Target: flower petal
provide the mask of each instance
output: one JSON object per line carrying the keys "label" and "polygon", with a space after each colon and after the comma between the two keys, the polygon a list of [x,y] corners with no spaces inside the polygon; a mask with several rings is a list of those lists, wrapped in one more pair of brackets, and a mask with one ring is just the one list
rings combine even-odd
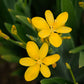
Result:
{"label": "flower petal", "polygon": [[33,18],[32,19],[32,24],[38,29],[49,29],[49,27],[47,23],[44,18],[40,17],[35,17]]}
{"label": "flower petal", "polygon": [[51,73],[49,69],[46,65],[41,64],[41,69],[40,70],[43,76],[47,78],[51,76]]}
{"label": "flower petal", "polygon": [[44,38],[48,37],[49,36],[51,31],[50,30],[50,29],[46,30],[42,30],[38,33],[39,37]]}
{"label": "flower petal", "polygon": [[37,64],[35,63],[37,62],[32,59],[28,57],[23,57],[25,58],[21,58],[19,61],[20,64],[24,66],[31,66],[35,64]]}
{"label": "flower petal", "polygon": [[50,10],[46,10],[45,13],[45,17],[50,27],[51,26],[52,26],[54,22],[54,18],[53,14]]}
{"label": "flower petal", "polygon": [[62,45],[62,40],[60,36],[56,33],[52,33],[49,37],[49,40],[51,44],[55,47],[60,47],[61,43]]}
{"label": "flower petal", "polygon": [[44,64],[49,66],[49,65],[53,64],[59,60],[60,58],[59,54],[55,54],[53,55],[52,55],[45,57],[42,61]]}
{"label": "flower petal", "polygon": [[68,13],[66,12],[62,12],[64,13],[59,14],[56,19],[54,23],[53,28],[55,28],[55,29],[61,26],[65,25],[66,22],[68,18]]}
{"label": "flower petal", "polygon": [[45,43],[41,46],[39,53],[40,59],[42,59],[47,55],[48,51],[48,45],[49,44]]}
{"label": "flower petal", "polygon": [[37,65],[31,66],[26,70],[26,71],[24,76],[26,81],[31,81],[38,77],[40,69],[40,65],[39,64],[35,64]]}
{"label": "flower petal", "polygon": [[56,28],[56,32],[61,33],[68,33],[72,31],[72,28],[65,26],[63,26],[61,27],[57,29]]}
{"label": "flower petal", "polygon": [[39,52],[38,54],[39,50],[39,49],[35,42],[31,41],[29,41],[26,46],[26,50],[27,50],[29,56],[34,59],[37,60],[39,59]]}

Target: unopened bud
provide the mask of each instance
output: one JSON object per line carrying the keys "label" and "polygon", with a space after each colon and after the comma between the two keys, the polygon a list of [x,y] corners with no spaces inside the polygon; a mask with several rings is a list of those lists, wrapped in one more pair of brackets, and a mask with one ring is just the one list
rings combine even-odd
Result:
{"label": "unopened bud", "polygon": [[71,39],[71,36],[65,36],[67,37],[62,37],[62,39]]}
{"label": "unopened bud", "polygon": [[67,69],[71,69],[70,65],[67,63],[65,63],[67,68]]}
{"label": "unopened bud", "polygon": [[17,35],[17,30],[15,25],[12,25],[11,32],[12,34]]}
{"label": "unopened bud", "polygon": [[29,36],[29,37],[33,42],[35,40],[33,36]]}
{"label": "unopened bud", "polygon": [[31,24],[32,23],[30,18],[28,16],[27,18],[28,22]]}
{"label": "unopened bud", "polygon": [[11,38],[9,36],[4,33],[0,30],[0,37],[5,38],[3,39],[9,40]]}

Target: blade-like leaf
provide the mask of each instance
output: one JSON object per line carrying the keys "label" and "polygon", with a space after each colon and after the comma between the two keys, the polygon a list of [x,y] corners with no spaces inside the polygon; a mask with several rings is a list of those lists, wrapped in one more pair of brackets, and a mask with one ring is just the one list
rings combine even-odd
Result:
{"label": "blade-like leaf", "polygon": [[80,67],[84,66],[84,52],[80,52],[79,64],[79,68]]}
{"label": "blade-like leaf", "polygon": [[66,25],[70,26],[72,28],[72,32],[71,33],[74,39],[76,45],[77,43],[78,37],[77,39],[78,32],[77,34],[79,26],[79,25],[76,13],[76,11],[71,0],[61,0],[61,11],[64,12],[66,11],[67,13],[68,11],[69,17]]}
{"label": "blade-like leaf", "polygon": [[7,55],[2,55],[1,58],[9,62],[18,63],[19,63],[19,59],[21,58],[12,54],[5,54]]}
{"label": "blade-like leaf", "polygon": [[70,50],[69,52],[72,53],[77,53],[83,50],[84,50],[84,45],[82,45],[80,46]]}
{"label": "blade-like leaf", "polygon": [[55,77],[56,78],[45,79],[41,80],[41,84],[73,84],[73,83],[68,81],[64,79]]}
{"label": "blade-like leaf", "polygon": [[84,84],[84,67],[83,67],[79,68],[79,69],[77,73],[76,79],[78,82],[78,84]]}

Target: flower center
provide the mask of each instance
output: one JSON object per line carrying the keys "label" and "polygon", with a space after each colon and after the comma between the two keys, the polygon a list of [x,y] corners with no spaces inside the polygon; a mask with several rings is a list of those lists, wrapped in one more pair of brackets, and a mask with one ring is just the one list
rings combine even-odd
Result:
{"label": "flower center", "polygon": [[53,27],[52,25],[50,28],[51,29],[51,33],[53,33],[54,32]]}
{"label": "flower center", "polygon": [[42,64],[42,61],[40,60],[37,61],[38,64]]}

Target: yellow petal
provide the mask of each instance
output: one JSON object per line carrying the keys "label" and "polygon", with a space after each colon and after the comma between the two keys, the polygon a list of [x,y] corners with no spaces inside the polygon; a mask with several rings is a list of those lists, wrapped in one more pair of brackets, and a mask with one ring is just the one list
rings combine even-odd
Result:
{"label": "yellow petal", "polygon": [[43,76],[47,78],[51,76],[51,73],[49,69],[46,65],[41,64],[41,69],[40,69]]}
{"label": "yellow petal", "polygon": [[49,44],[45,43],[41,46],[39,53],[40,59],[42,59],[47,55],[48,51],[48,45]]}
{"label": "yellow petal", "polygon": [[39,37],[44,38],[48,37],[49,36],[51,31],[50,30],[50,29],[46,30],[42,30],[38,33]]}
{"label": "yellow petal", "polygon": [[55,47],[60,47],[62,43],[62,40],[60,36],[56,33],[52,33],[49,38],[50,43]]}
{"label": "yellow petal", "polygon": [[50,10],[46,10],[45,13],[45,17],[50,27],[51,26],[52,26],[54,22],[54,17],[51,11]]}
{"label": "yellow petal", "polygon": [[64,13],[59,14],[56,19],[54,23],[53,28],[55,28],[55,29],[61,26],[65,25],[66,22],[68,18],[68,13],[66,12],[62,12]]}
{"label": "yellow petal", "polygon": [[37,64],[35,63],[37,62],[32,59],[28,57],[23,57],[25,58],[21,58],[19,61],[20,64],[24,66],[31,66],[35,64]]}
{"label": "yellow petal", "polygon": [[66,26],[63,26],[61,27],[57,29],[56,28],[56,32],[61,33],[68,33],[72,31],[72,29],[71,28]]}
{"label": "yellow petal", "polygon": [[39,59],[39,52],[38,54],[39,50],[39,49],[35,42],[31,41],[29,41],[26,46],[26,50],[27,50],[29,56],[34,59],[37,60]]}
{"label": "yellow petal", "polygon": [[49,66],[49,65],[53,64],[59,60],[60,58],[59,54],[53,54],[55,55],[51,55],[46,57],[42,60],[43,63]]}
{"label": "yellow petal", "polygon": [[36,28],[41,29],[49,29],[49,27],[47,23],[44,18],[40,17],[36,17],[32,18],[32,23]]}
{"label": "yellow petal", "polygon": [[31,81],[37,78],[39,74],[40,69],[40,65],[39,64],[35,64],[37,65],[31,66],[26,70],[26,71],[24,76],[26,81]]}

